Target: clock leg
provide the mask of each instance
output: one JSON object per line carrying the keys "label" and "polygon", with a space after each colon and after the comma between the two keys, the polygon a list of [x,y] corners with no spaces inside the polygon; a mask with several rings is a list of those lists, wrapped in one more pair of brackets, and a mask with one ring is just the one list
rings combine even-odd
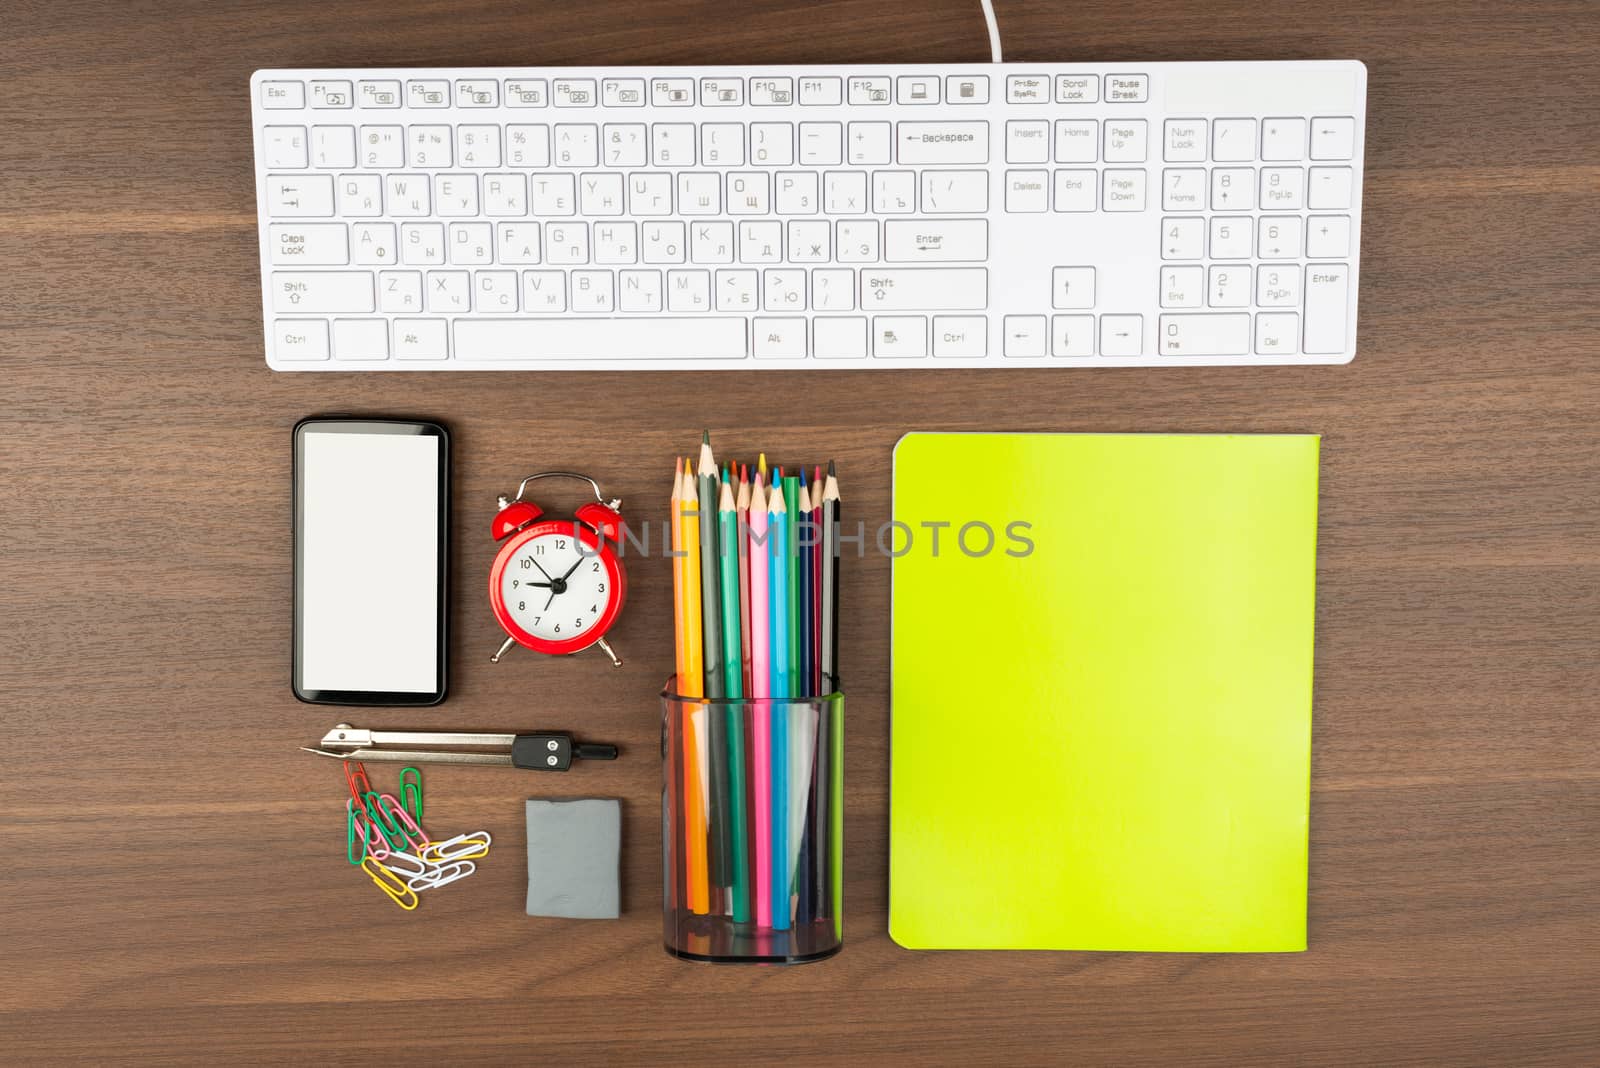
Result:
{"label": "clock leg", "polygon": [[515,643],[515,638],[508,637],[500,647],[497,652],[492,655],[490,659],[492,663],[498,663],[502,657]]}
{"label": "clock leg", "polygon": [[617,655],[606,639],[602,637],[595,642],[601,650],[609,657],[614,667],[621,667],[623,662]]}

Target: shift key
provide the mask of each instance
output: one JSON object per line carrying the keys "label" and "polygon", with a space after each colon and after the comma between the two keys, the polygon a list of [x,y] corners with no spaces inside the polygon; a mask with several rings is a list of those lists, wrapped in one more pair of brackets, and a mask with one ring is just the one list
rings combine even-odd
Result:
{"label": "shift key", "polygon": [[272,272],[271,289],[274,311],[281,312],[320,313],[373,312],[375,308],[373,278],[370,272]]}
{"label": "shift key", "polygon": [[878,270],[865,269],[861,271],[861,306],[864,311],[932,310],[977,311],[987,307],[987,270],[983,268],[909,268]]}

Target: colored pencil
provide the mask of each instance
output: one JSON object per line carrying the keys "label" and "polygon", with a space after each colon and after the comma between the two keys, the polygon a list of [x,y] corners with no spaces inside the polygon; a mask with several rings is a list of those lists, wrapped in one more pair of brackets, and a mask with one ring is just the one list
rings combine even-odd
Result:
{"label": "colored pencil", "polygon": [[[815,735],[813,708],[797,704],[791,713],[790,732],[790,780],[792,787],[789,820],[791,860],[789,876],[795,892],[797,921],[808,921],[814,917],[813,883],[808,873],[812,851],[808,831],[814,804],[811,779]],[[799,661],[796,696],[814,697],[812,684],[815,650],[812,637],[814,622],[813,591],[814,587],[812,541],[816,529],[810,523],[812,511],[810,490],[803,465],[799,470],[796,519],[796,569],[799,575],[797,604]]]}
{"label": "colored pencil", "polygon": [[787,542],[785,553],[788,570],[788,605],[789,617],[787,670],[791,676],[786,696],[794,697],[801,695],[797,677],[799,668],[799,635],[798,572],[795,565],[796,543],[796,523],[798,519],[798,478],[794,475],[784,475],[780,467],[779,473],[786,512]]}
{"label": "colored pencil", "polygon": [[741,465],[736,498],[737,521],[739,525],[738,556],[743,693],[751,694],[751,641],[750,560],[749,545],[747,536],[751,490],[748,464]]}
{"label": "colored pencil", "polygon": [[[748,528],[751,624],[751,697],[759,700],[771,697],[770,636],[770,583],[769,512],[763,472],[759,469],[751,486]],[[770,927],[772,914],[771,871],[771,718],[766,707],[757,704],[752,717],[751,732],[753,802],[755,914],[758,926]]]}
{"label": "colored pencil", "polygon": [[[838,775],[836,745],[839,733],[830,716],[819,718],[816,753],[816,809],[813,837],[816,844],[814,898],[818,915],[837,917],[838,860],[832,851],[841,842],[840,829],[834,825],[836,820],[842,821],[842,810],[833,790]],[[823,694],[840,692],[839,667],[839,625],[840,551],[839,528],[841,503],[834,462],[830,461],[821,501],[822,544],[819,589],[821,597],[819,655]]]}
{"label": "colored pencil", "polygon": [[[770,592],[772,697],[779,699],[791,697],[792,576],[789,517],[784,492],[779,483],[787,481],[778,469],[769,503]],[[772,914],[771,925],[774,930],[790,929],[790,896],[788,832],[789,774],[788,705],[776,703],[771,707],[771,800],[769,814],[771,829]]]}
{"label": "colored pencil", "polygon": [[[719,545],[718,573],[722,618],[724,696],[731,700],[744,698],[742,666],[743,658],[739,618],[739,518],[730,481],[725,476],[721,482],[718,507]],[[749,877],[747,837],[745,746],[741,706],[729,704],[718,710],[725,723],[728,777],[727,823],[730,830],[730,910],[736,923],[744,923],[750,920]]]}
{"label": "colored pencil", "polygon": [[[723,654],[720,593],[718,575],[717,483],[719,479],[707,433],[703,434],[697,470],[700,569],[704,647],[705,696],[718,700],[724,696]],[[725,889],[731,887],[732,837],[728,811],[730,800],[726,721],[723,715],[712,713],[709,717],[710,800],[708,808],[710,833],[709,861],[710,877],[714,885]]]}
{"label": "colored pencil", "polygon": [[[700,594],[697,567],[691,568],[691,563],[698,564],[698,531],[691,532],[684,499],[687,476],[680,461],[672,495],[672,539],[678,661],[676,683],[680,696],[701,697],[703,686],[701,646],[702,636],[697,604]],[[687,905],[692,913],[703,915],[710,911],[706,865],[706,830],[703,803],[706,787],[703,755],[703,712],[683,703],[684,714],[678,725],[684,757],[683,804],[685,831],[684,855]]]}

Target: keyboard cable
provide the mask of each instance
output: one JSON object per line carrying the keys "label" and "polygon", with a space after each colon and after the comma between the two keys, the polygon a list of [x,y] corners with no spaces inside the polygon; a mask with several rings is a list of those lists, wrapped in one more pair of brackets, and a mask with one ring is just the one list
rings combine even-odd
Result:
{"label": "keyboard cable", "polygon": [[1000,35],[992,0],[980,0],[988,32],[991,52],[991,62],[998,64],[1002,62],[1002,56]]}

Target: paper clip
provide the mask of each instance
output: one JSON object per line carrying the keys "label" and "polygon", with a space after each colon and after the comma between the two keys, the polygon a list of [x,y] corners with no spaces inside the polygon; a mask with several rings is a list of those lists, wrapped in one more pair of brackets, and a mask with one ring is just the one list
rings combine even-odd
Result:
{"label": "paper clip", "polygon": [[368,818],[382,833],[392,851],[403,852],[407,844],[405,831],[393,814],[393,809],[388,808],[382,796],[373,791],[366,794],[365,807]]}
{"label": "paper clip", "polygon": [[391,794],[380,795],[380,799],[388,808],[386,809],[401,827],[409,843],[417,848],[419,852],[431,843],[429,837],[400,802],[396,801]]}
{"label": "paper clip", "polygon": [[414,890],[385,865],[374,858],[368,856],[362,863],[362,867],[377,886],[398,905],[403,909],[409,911],[416,909],[419,900]]}
{"label": "paper clip", "polygon": [[422,858],[440,863],[480,858],[488,854],[492,840],[487,830],[461,834],[449,839],[427,845],[421,852]]}
{"label": "paper clip", "polygon": [[418,767],[408,766],[401,770],[400,777],[399,794],[402,806],[410,815],[416,824],[420,825],[423,819],[423,806],[422,773]]}
{"label": "paper clip", "polygon": [[345,760],[343,765],[348,787],[352,796],[358,804],[362,804],[366,794],[372,792],[373,788],[368,778],[363,764],[359,761],[353,761]]}
{"label": "paper clip", "polygon": [[433,875],[437,870],[439,865],[427,861],[413,854],[402,852],[393,852],[383,864],[398,878],[407,881],[414,878]]}
{"label": "paper clip", "polygon": [[347,860],[353,866],[360,866],[367,855],[369,827],[362,819],[355,814],[354,801],[347,798]]}
{"label": "paper clip", "polygon": [[416,892],[434,889],[474,874],[476,867],[472,861],[463,860],[447,865],[436,865],[427,873],[411,877],[406,880],[406,886]]}

